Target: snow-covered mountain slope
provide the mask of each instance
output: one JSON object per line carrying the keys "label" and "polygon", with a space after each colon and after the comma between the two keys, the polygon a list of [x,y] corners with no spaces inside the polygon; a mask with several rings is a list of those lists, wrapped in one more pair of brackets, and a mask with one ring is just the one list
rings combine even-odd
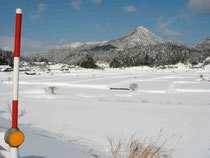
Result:
{"label": "snow-covered mountain slope", "polygon": [[159,37],[151,32],[149,30],[142,26],[140,26],[127,35],[123,37],[116,40],[110,41],[90,42],[86,42],[88,43],[84,44],[77,42],[67,45],[58,46],[54,46],[47,48],[44,52],[39,55],[39,58],[46,58],[51,61],[60,62],[64,62],[73,64],[78,62],[71,62],[73,61],[76,55],[76,58],[85,52],[94,53],[100,51],[100,55],[102,52],[103,56],[107,55],[106,56],[107,61],[110,61],[115,53],[111,53],[111,59],[108,55],[107,51],[111,52],[109,51],[111,50],[104,50],[104,46],[106,49],[107,47],[111,49],[124,49],[132,47],[141,45],[143,46],[154,45],[158,44],[165,43],[164,40]]}
{"label": "snow-covered mountain slope", "polygon": [[210,37],[207,38],[203,41],[194,45],[194,47],[202,49],[210,49]]}
{"label": "snow-covered mountain slope", "polygon": [[108,42],[109,41],[97,41],[95,42],[87,42],[86,45],[91,45],[104,44]]}
{"label": "snow-covered mountain slope", "polygon": [[191,48],[185,47],[187,46],[177,44],[173,42],[165,42],[167,43],[153,45],[143,46],[137,46],[133,48],[127,48],[123,50],[120,51],[113,59],[110,64],[111,67],[125,67],[136,66],[147,65],[151,66],[158,65],[172,65],[176,64],[180,62],[187,64],[188,63],[195,64],[195,65],[201,62],[202,62],[202,56],[200,52],[198,50]]}
{"label": "snow-covered mountain slope", "polygon": [[83,43],[77,42],[73,42],[75,43],[71,43],[70,46],[72,48],[76,48],[83,45]]}
{"label": "snow-covered mountain slope", "polygon": [[132,47],[139,45],[147,46],[148,45],[154,45],[162,43],[166,42],[165,41],[144,27],[142,26],[140,26],[127,35],[119,39],[111,41],[109,43],[119,48]]}
{"label": "snow-covered mountain slope", "polygon": [[[105,44],[108,41],[101,41],[97,42],[89,42],[85,44],[79,42],[75,42],[67,45],[53,46],[50,47],[46,49],[42,53],[38,55],[38,58],[45,58],[49,60],[50,61],[58,62],[62,62],[67,61],[68,58],[72,59],[72,56],[76,57],[79,53],[80,52],[85,50],[89,50],[97,46],[101,46]],[[71,64],[73,64],[77,63],[77,61],[75,61]],[[69,63],[68,61],[67,63]]]}
{"label": "snow-covered mountain slope", "polygon": [[[20,148],[20,156],[23,158],[96,158],[94,157],[101,158],[110,158],[98,152],[83,146],[75,145],[77,144],[72,144],[56,139],[55,135],[47,131],[29,127],[30,126],[20,125],[20,129],[24,132],[25,136],[25,141],[23,144]],[[0,119],[0,132],[5,131],[10,128],[10,125],[12,123],[8,121],[1,118]],[[9,153],[7,153],[1,146],[1,142],[0,144],[0,158],[4,157],[9,158]],[[2,141],[1,139],[0,142]]]}
{"label": "snow-covered mountain slope", "polygon": [[210,37],[208,37],[208,38],[201,42],[194,45],[193,47],[197,49],[203,53],[205,57],[206,56],[210,56]]}
{"label": "snow-covered mountain slope", "polygon": [[[127,35],[121,38],[107,42],[106,41],[98,42],[91,42],[84,44],[78,44],[74,47],[70,46],[66,46],[54,47],[47,49],[43,53],[38,56],[41,58],[45,58],[50,61],[59,62],[76,65],[80,65],[84,58],[87,54],[93,57],[96,62],[104,62],[109,63],[113,62],[114,58],[119,56],[123,60],[118,60],[119,64],[117,65],[123,65],[122,63],[128,62],[127,66],[133,66],[148,65],[152,66],[168,64],[174,64],[180,62],[186,63],[197,64],[210,55],[210,38],[192,47],[190,47],[173,42],[167,42],[162,39],[144,27],[140,26]],[[147,61],[148,59],[152,59],[148,62]],[[136,62],[132,61],[136,60]]]}
{"label": "snow-covered mountain slope", "polygon": [[52,46],[46,49],[71,49],[79,47],[85,44],[78,42],[74,42],[69,44],[63,45],[58,45]]}

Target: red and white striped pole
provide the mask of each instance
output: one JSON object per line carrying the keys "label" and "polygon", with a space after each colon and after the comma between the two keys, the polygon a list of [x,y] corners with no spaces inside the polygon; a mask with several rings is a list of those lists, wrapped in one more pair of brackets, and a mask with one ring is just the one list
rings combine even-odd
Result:
{"label": "red and white striped pole", "polygon": [[20,9],[16,9],[16,22],[15,37],[14,54],[14,66],[13,71],[14,69],[13,87],[13,102],[12,121],[12,128],[18,128],[18,100],[19,82],[19,62],[20,54],[21,36],[21,32],[22,14],[22,10]]}
{"label": "red and white striped pole", "polygon": [[5,133],[5,137],[4,138],[6,143],[10,145],[10,158],[19,158],[19,152],[18,147],[23,143],[24,139],[24,134],[19,130],[18,125],[18,100],[19,82],[19,67],[20,55],[21,37],[21,32],[22,14],[22,10],[20,9],[16,9],[16,23],[15,36],[14,55],[14,64],[13,69],[14,73],[13,82],[13,91],[12,110],[12,128],[11,128]]}
{"label": "red and white striped pole", "polygon": [[[21,33],[22,15],[22,9],[16,9],[16,21],[15,36],[14,53],[14,65],[13,69],[14,73],[13,84],[13,93],[12,110],[12,127],[13,129],[17,129],[18,127],[18,100],[19,82],[19,67],[20,55],[21,37]],[[11,147],[11,158],[18,158],[19,156],[18,147]]]}

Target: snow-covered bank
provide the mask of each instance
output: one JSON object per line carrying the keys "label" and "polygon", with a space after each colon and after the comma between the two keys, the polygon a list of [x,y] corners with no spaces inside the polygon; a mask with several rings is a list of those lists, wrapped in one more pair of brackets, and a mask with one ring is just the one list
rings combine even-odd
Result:
{"label": "snow-covered bank", "polygon": [[[108,158],[108,156],[106,156],[96,151],[87,148],[87,147],[65,142],[63,142],[60,140],[56,139],[56,135],[53,134],[48,131],[43,130],[29,127],[29,126],[24,125],[20,125],[20,129],[25,133],[26,139],[25,137],[25,141],[23,144],[20,148],[20,154],[21,158],[60,158],[58,157],[67,158],[93,158],[99,156],[97,157],[104,158]],[[11,122],[4,119],[0,118],[0,132],[6,131],[11,126]],[[0,146],[0,153],[4,154],[9,156],[4,150]]]}
{"label": "snow-covered bank", "polygon": [[[160,129],[164,129],[164,134],[163,139],[168,139],[171,135],[175,135],[172,140],[168,140],[169,147],[175,147],[174,158],[199,158],[208,158],[210,155],[210,139],[209,135],[210,131],[210,82],[201,81],[200,74],[207,78],[210,77],[210,71],[207,69],[189,69],[184,67],[177,69],[157,69],[146,67],[136,67],[134,68],[97,70],[73,69],[69,74],[61,73],[54,73],[53,75],[44,73],[40,73],[40,75],[30,76],[23,74],[20,75],[20,109],[25,109],[26,115],[20,118],[20,122],[24,124],[29,124],[33,127],[37,127],[55,133],[62,139],[66,141],[75,142],[87,145],[97,149],[107,151],[108,147],[107,136],[117,138],[121,135],[128,137],[134,134],[138,134],[144,137],[154,137],[159,134]],[[12,73],[0,73],[0,101],[0,116],[8,119],[10,114],[7,113],[7,99],[11,100],[12,92],[12,83],[8,81],[8,77],[12,77]],[[137,83],[139,88],[135,91],[111,91],[110,88],[128,88],[131,83]],[[49,90],[49,86],[56,87],[55,94],[51,94]]]}

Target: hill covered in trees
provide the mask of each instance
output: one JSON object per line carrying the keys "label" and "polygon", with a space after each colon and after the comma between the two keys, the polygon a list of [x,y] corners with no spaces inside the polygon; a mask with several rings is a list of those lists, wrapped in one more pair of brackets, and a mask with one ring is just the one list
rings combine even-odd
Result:
{"label": "hill covered in trees", "polygon": [[179,62],[186,63],[184,64],[190,63],[194,65],[206,59],[210,54],[210,45],[209,38],[206,40],[196,45],[190,47],[180,44],[173,42],[167,42],[162,39],[145,28],[141,26],[137,28],[127,35],[116,40],[109,41],[105,42],[96,42],[88,43],[84,44],[80,43],[72,47],[72,44],[68,45],[58,46],[53,46],[47,49],[36,57],[42,59],[46,59],[49,61],[57,62],[75,65],[79,65],[86,60],[87,56],[92,57],[94,61],[98,62],[102,62],[109,63],[110,67],[119,67],[138,66],[142,65],[157,66],[162,65],[175,64]]}
{"label": "hill covered in trees", "polygon": [[12,66],[13,64],[13,52],[11,51],[7,51],[0,48],[0,65],[8,65]]}

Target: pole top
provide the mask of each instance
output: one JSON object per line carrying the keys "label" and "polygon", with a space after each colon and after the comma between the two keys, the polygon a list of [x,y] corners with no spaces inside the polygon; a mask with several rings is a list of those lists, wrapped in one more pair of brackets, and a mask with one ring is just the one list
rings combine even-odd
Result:
{"label": "pole top", "polygon": [[22,9],[18,8],[16,10],[16,14],[22,14]]}

